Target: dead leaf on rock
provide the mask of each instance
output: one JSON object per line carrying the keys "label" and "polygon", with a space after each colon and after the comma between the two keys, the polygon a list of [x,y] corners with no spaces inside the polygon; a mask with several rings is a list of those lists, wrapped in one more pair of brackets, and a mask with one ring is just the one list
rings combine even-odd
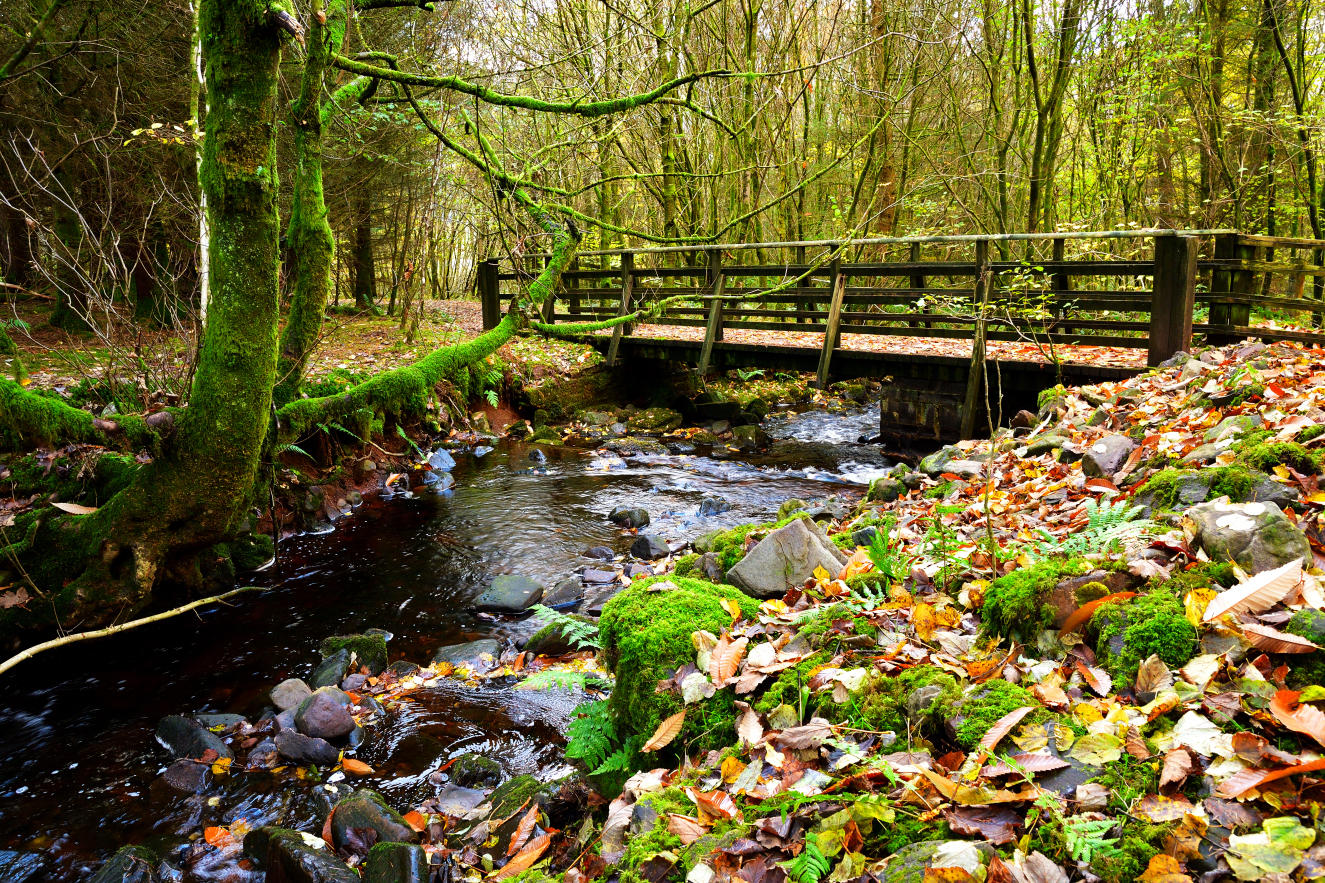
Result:
{"label": "dead leaf on rock", "polygon": [[654,733],[641,749],[644,753],[655,751],[671,743],[681,731],[686,715],[685,708],[660,723]]}

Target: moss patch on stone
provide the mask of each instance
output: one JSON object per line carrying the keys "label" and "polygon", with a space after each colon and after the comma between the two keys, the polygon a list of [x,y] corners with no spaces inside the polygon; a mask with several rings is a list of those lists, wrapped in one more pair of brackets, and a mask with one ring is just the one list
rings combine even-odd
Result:
{"label": "moss patch on stone", "polygon": [[1065,578],[1082,575],[1091,569],[1091,564],[1080,559],[1049,559],[1028,567],[1017,570],[996,579],[987,588],[981,611],[981,634],[1028,640],[1054,623],[1054,613],[1044,605],[1044,599],[1053,588]]}
{"label": "moss patch on stone", "polygon": [[1027,707],[1035,709],[1024,721],[1034,723],[1047,717],[1048,713],[1028,690],[1004,680],[991,680],[975,687],[958,703],[954,711],[954,736],[958,745],[968,751],[974,749],[997,721],[1016,709]]}
{"label": "moss patch on stone", "polygon": [[1096,634],[1096,652],[1101,663],[1115,678],[1130,682],[1135,676],[1140,662],[1152,655],[1157,655],[1171,668],[1179,668],[1191,659],[1197,649],[1198,639],[1196,629],[1186,618],[1181,599],[1168,589],[1162,588],[1137,597],[1103,605],[1091,618],[1090,630]]}

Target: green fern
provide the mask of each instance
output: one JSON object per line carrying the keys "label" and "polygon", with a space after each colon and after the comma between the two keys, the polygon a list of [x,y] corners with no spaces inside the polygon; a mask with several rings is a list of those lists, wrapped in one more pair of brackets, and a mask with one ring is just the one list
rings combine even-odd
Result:
{"label": "green fern", "polygon": [[1118,850],[1114,847],[1119,838],[1108,838],[1104,836],[1108,831],[1117,826],[1117,821],[1112,819],[1093,820],[1076,817],[1063,818],[1063,830],[1069,853],[1075,862],[1089,863],[1094,859],[1117,854]]}
{"label": "green fern", "polygon": [[484,391],[484,398],[491,407],[497,407],[500,402],[500,397],[498,391],[490,388]]}
{"label": "green fern", "polygon": [[422,460],[425,456],[424,451],[409,437],[401,426],[398,423],[396,427],[397,434],[409,444],[417,456]]}
{"label": "green fern", "polygon": [[517,684],[517,689],[537,690],[564,689],[568,691],[588,687],[590,680],[590,676],[581,672],[550,670],[544,670],[527,676]]}
{"label": "green fern", "polygon": [[634,767],[635,760],[646,741],[645,737],[636,735],[627,738],[623,744],[615,750],[598,766],[591,771],[591,775],[601,776],[616,772],[630,773]]}
{"label": "green fern", "polygon": [[828,875],[831,869],[828,859],[812,839],[806,839],[803,851],[796,857],[788,862],[781,863],[786,870],[789,878],[797,883],[816,883]]}
{"label": "green fern", "polygon": [[548,625],[555,626],[562,636],[579,650],[601,649],[598,629],[596,625],[557,611],[540,604],[536,604],[529,608],[536,618]]}
{"label": "green fern", "polygon": [[595,769],[606,762],[617,748],[618,736],[615,722],[610,713],[608,700],[601,700],[581,704],[575,710],[567,729],[568,742],[565,754],[569,759],[578,760],[590,769]]}
{"label": "green fern", "polygon": [[275,453],[278,456],[287,452],[293,452],[311,460],[314,459],[309,453],[296,444],[292,443],[284,443],[276,446]]}
{"label": "green fern", "polygon": [[881,577],[885,583],[884,589],[893,582],[903,579],[909,571],[910,563],[900,549],[892,544],[891,539],[896,520],[895,516],[889,515],[877,528],[871,539],[868,554],[874,567],[873,573]]}
{"label": "green fern", "polygon": [[1152,521],[1139,518],[1141,507],[1106,499],[1101,504],[1090,498],[1085,504],[1088,514],[1088,523],[1079,531],[1059,540],[1043,528],[1037,532],[1039,539],[1033,550],[1036,555],[1043,557],[1051,555],[1078,555],[1101,551],[1116,551],[1125,539],[1145,534],[1153,525]]}

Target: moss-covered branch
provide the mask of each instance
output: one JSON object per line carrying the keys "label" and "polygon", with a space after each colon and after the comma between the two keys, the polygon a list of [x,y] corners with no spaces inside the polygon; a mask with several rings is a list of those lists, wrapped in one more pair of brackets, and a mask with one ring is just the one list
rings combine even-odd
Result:
{"label": "moss-covered branch", "polygon": [[[665,83],[648,92],[612,99],[596,100],[550,101],[532,96],[512,95],[499,92],[454,76],[442,77],[404,72],[392,68],[374,65],[337,54],[332,57],[332,64],[341,69],[357,75],[373,77],[406,86],[420,86],[444,89],[469,95],[491,105],[517,108],[546,113],[570,114],[588,117],[596,117],[628,111],[653,102],[659,98],[686,85],[703,79],[730,76],[730,71],[714,70],[694,73]],[[374,57],[384,57],[379,52]]]}
{"label": "moss-covered branch", "polygon": [[54,445],[75,442],[98,444],[114,447],[148,447],[158,437],[140,416],[120,416],[113,421],[101,419],[88,412],[70,405],[58,397],[33,391],[8,378],[0,378],[0,449],[19,450],[42,444]]}

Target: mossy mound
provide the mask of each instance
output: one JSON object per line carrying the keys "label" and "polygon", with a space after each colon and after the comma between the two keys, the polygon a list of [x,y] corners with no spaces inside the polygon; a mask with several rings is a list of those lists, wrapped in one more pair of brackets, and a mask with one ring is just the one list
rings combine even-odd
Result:
{"label": "mossy mound", "polygon": [[[1292,657],[1287,680],[1288,687],[1297,689],[1313,685],[1325,686],[1325,651],[1316,651],[1308,654]],[[1325,612],[1309,608],[1305,608],[1295,613],[1285,627],[1285,631],[1304,638],[1325,648]]]}
{"label": "mossy mound", "polygon": [[[732,617],[719,603],[725,599],[735,601],[745,616],[754,617],[759,603],[736,588],[673,575],[638,580],[604,607],[599,626],[604,655],[616,678],[609,705],[620,732],[649,736],[662,720],[683,708],[682,698],[674,692],[657,693],[658,682],[672,677],[676,669],[696,659],[691,634],[704,629],[716,635],[731,627]],[[706,701],[690,705],[679,743],[697,748],[719,748],[734,741],[734,693],[725,689]]]}
{"label": "mossy mound", "polygon": [[[1024,723],[1035,723],[1048,717],[1048,713],[1029,691],[1015,684],[1001,680],[989,680],[972,688],[956,704],[951,713],[954,739],[959,746],[968,751],[974,749],[997,721],[1016,709],[1030,707],[1036,710],[1024,719]],[[939,709],[940,714],[948,716],[947,709]]]}
{"label": "mossy mound", "polygon": [[323,640],[319,649],[324,659],[329,658],[343,649],[352,655],[352,670],[357,671],[359,666],[366,666],[372,675],[379,675],[387,668],[388,654],[385,636],[379,633],[362,634],[330,637]]}
{"label": "mossy mound", "polygon": [[986,591],[983,605],[980,610],[981,620],[981,633],[1025,641],[1033,640],[1039,632],[1052,626],[1055,618],[1055,611],[1045,604],[1045,598],[1063,579],[1083,575],[1091,570],[1092,564],[1081,559],[1049,559],[1005,575],[991,582]]}
{"label": "mossy mound", "polygon": [[1325,473],[1325,451],[1306,448],[1301,442],[1275,442],[1270,440],[1274,434],[1266,429],[1247,434],[1234,448],[1238,460],[1248,467],[1264,472],[1270,472],[1278,465],[1286,465],[1301,473],[1309,475]]}
{"label": "mossy mound", "polygon": [[1185,616],[1182,600],[1166,587],[1135,598],[1103,605],[1091,618],[1089,628],[1096,636],[1096,652],[1101,664],[1116,679],[1129,682],[1135,677],[1139,664],[1151,655],[1158,655],[1170,668],[1178,668],[1187,663],[1195,653],[1198,645],[1198,636],[1195,628]]}
{"label": "mossy mound", "polygon": [[[1147,500],[1154,509],[1173,509],[1225,496],[1236,502],[1243,502],[1251,499],[1258,482],[1265,477],[1241,466],[1228,466],[1194,470],[1166,468],[1153,475],[1138,489],[1138,496]],[[1205,485],[1205,494],[1199,499],[1192,499],[1200,489],[1200,485]]]}

